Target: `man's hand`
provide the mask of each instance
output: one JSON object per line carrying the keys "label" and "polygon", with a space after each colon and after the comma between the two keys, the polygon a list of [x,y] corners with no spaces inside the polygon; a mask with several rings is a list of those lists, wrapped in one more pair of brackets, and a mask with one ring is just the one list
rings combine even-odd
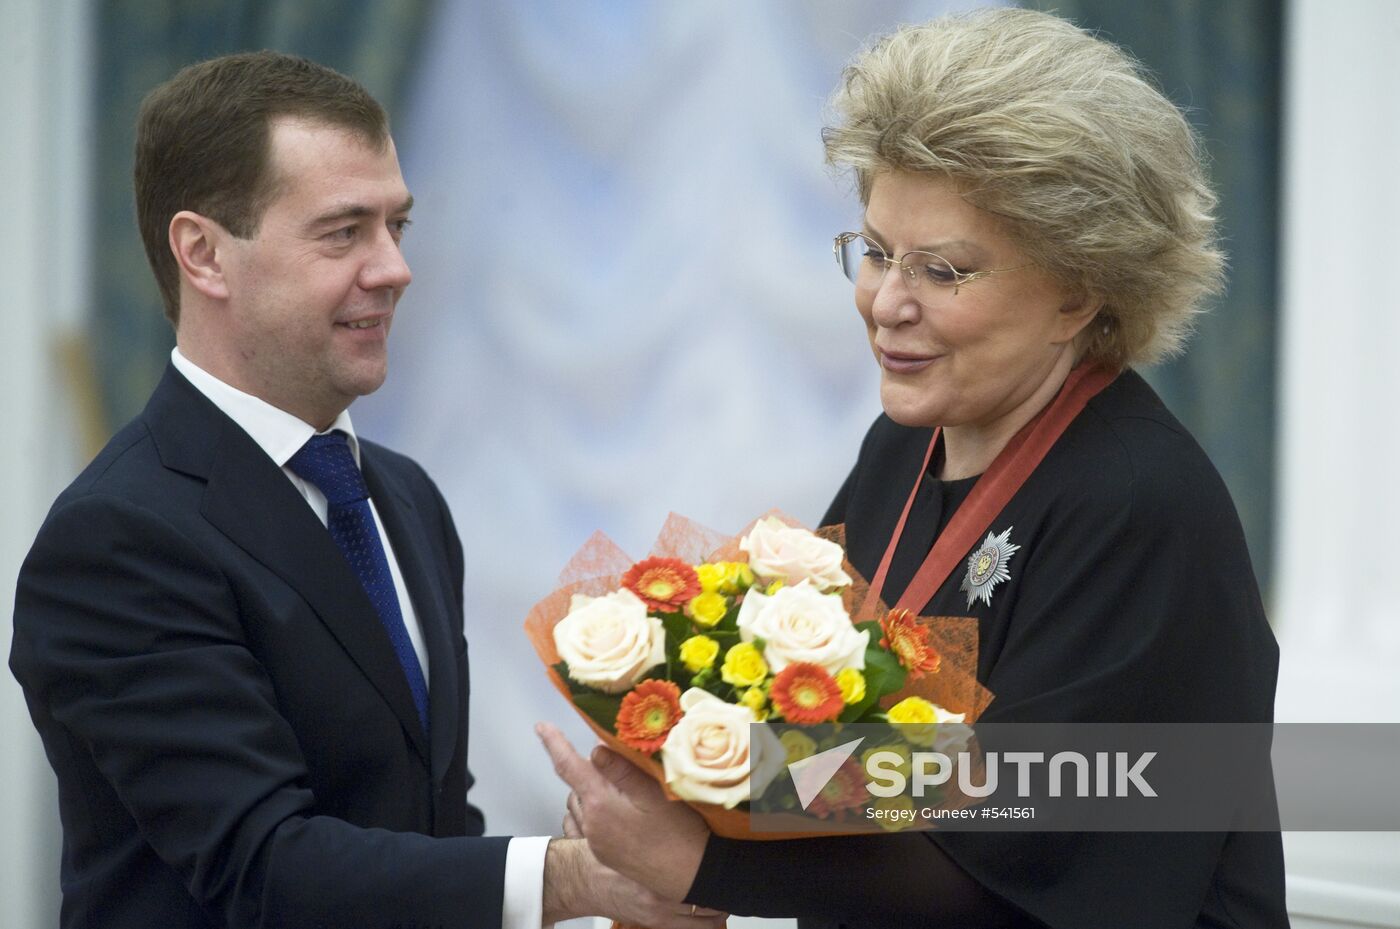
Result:
{"label": "man's hand", "polygon": [[651,889],[662,899],[683,901],[694,880],[710,833],[703,819],[683,803],[668,800],[657,783],[622,757],[600,746],[594,750],[591,764],[578,755],[561,731],[543,722],[535,728],[552,759],[557,774],[573,789],[568,805],[574,828],[587,840],[588,847],[602,864]]}
{"label": "man's hand", "polygon": [[649,929],[723,929],[725,914],[663,899],[647,888],[603,865],[592,855],[584,839],[551,839],[545,858],[543,909],[543,921],[547,924],[581,916],[606,916],[626,925],[645,926]]}

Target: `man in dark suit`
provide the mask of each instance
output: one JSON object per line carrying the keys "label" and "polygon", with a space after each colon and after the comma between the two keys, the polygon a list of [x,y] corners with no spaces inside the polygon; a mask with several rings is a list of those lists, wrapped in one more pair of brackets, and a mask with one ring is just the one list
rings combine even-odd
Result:
{"label": "man in dark suit", "polygon": [[387,334],[410,273],[399,249],[411,206],[382,108],[357,84],[313,63],[271,52],[230,56],[190,67],[148,96],[139,121],[135,180],[138,220],[179,347],[143,413],[121,431],[55,503],[19,576],[11,663],[58,779],[63,833],[63,927],[499,927],[595,913],[661,926],[709,926],[713,915],[661,899],[597,863],[581,840],[484,838],[482,814],[467,802],[468,674],[463,622],[463,550],[442,496],[415,462],[356,437],[346,407],[384,382]]}

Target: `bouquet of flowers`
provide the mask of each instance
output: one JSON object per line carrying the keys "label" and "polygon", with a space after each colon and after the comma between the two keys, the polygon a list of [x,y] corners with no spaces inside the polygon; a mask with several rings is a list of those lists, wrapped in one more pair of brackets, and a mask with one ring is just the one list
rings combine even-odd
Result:
{"label": "bouquet of flowers", "polygon": [[[720,835],[752,838],[739,805],[761,792],[786,764],[814,754],[818,744],[796,727],[832,728],[829,724],[884,722],[918,724],[932,732],[939,723],[972,722],[992,696],[975,681],[976,622],[965,618],[926,618],[864,602],[867,586],[846,561],[839,530],[817,534],[770,514],[737,538],[723,539],[673,514],[649,558],[634,562],[600,534],[584,545],[561,577],[561,587],[534,607],[525,626],[553,681],[611,748],[628,755],[665,785],[669,795],[690,802]],[[766,721],[787,723],[776,751],[754,752],[750,723]],[[779,761],[756,771],[750,760],[757,754]]]}

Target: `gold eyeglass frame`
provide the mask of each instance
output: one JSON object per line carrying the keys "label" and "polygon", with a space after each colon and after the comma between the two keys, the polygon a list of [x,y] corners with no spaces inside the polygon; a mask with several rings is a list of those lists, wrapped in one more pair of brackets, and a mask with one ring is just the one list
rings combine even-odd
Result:
{"label": "gold eyeglass frame", "polygon": [[1031,265],[1025,265],[1002,269],[989,269],[972,272],[960,272],[950,261],[935,253],[919,250],[911,250],[898,257],[891,257],[883,247],[863,233],[853,232],[844,232],[835,236],[833,243],[833,256],[846,277],[845,267],[841,259],[841,248],[856,239],[861,239],[881,255],[885,266],[877,285],[882,282],[891,265],[897,265],[908,278],[911,291],[917,293],[921,284],[918,272],[905,261],[910,255],[923,255],[937,260],[947,266],[956,277],[949,283],[930,281],[933,286],[941,288],[952,287],[954,296],[963,284],[994,274],[1023,269]]}

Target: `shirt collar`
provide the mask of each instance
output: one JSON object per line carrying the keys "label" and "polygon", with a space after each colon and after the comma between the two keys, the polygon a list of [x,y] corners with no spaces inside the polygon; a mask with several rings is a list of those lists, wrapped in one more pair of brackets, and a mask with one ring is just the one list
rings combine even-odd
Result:
{"label": "shirt collar", "polygon": [[[285,467],[290,458],[317,432],[313,427],[297,417],[258,398],[231,386],[193,363],[175,347],[170,355],[172,364],[193,386],[248,434],[279,467]],[[326,432],[338,430],[347,433],[349,446],[357,466],[360,462],[360,449],[348,410],[342,410]]]}

